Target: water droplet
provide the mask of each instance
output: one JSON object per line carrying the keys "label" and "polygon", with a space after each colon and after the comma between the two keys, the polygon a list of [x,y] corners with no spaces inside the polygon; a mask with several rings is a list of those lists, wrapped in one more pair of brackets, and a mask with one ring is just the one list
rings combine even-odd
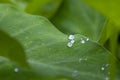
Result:
{"label": "water droplet", "polygon": [[105,67],[109,67],[109,64],[106,64]]}
{"label": "water droplet", "polygon": [[103,70],[104,72],[105,68],[109,67],[109,64],[103,64],[103,66],[101,68],[102,72]]}
{"label": "water droplet", "polygon": [[81,58],[80,57],[79,62],[86,61],[89,59],[85,58]]}
{"label": "water droplet", "polygon": [[80,41],[83,45],[85,42],[85,40],[80,39],[82,40]]}
{"label": "water droplet", "polygon": [[80,62],[84,59],[80,58],[79,61]]}
{"label": "water droplet", "polygon": [[81,38],[80,42],[83,44],[87,42],[85,41],[89,41],[89,38]]}
{"label": "water droplet", "polygon": [[101,70],[104,71],[106,69],[103,67],[101,67]]}
{"label": "water droplet", "polygon": [[109,77],[106,77],[105,80],[109,80]]}
{"label": "water droplet", "polygon": [[67,46],[70,47],[74,46],[73,45],[73,43],[69,42],[68,42]]}
{"label": "water droplet", "polygon": [[69,35],[68,39],[71,40],[73,40],[75,38],[74,35]]}
{"label": "water droplet", "polygon": [[73,43],[76,41],[74,40],[69,41],[72,43]]}
{"label": "water droplet", "polygon": [[86,41],[89,41],[89,38],[86,38]]}
{"label": "water droplet", "polygon": [[73,71],[72,76],[72,77],[76,77],[78,75],[78,71],[77,70]]}
{"label": "water droplet", "polygon": [[19,70],[19,68],[14,68],[14,72],[18,72]]}

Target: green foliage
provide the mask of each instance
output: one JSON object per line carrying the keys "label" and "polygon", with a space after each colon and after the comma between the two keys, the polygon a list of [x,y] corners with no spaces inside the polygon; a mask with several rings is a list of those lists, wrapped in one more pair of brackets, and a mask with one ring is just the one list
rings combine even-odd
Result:
{"label": "green foliage", "polygon": [[[112,10],[112,13],[107,13],[107,6],[106,1],[108,0],[103,1],[98,0],[98,2],[93,0],[89,1],[90,0],[84,0],[87,2],[80,0],[38,0],[0,0],[0,39],[0,79],[3,80],[61,80],[106,80],[110,77],[110,80],[119,80],[120,69],[119,68],[120,65],[118,60],[119,58],[118,50],[119,48],[118,40],[119,32],[119,23],[114,19],[117,18],[110,15],[113,14],[119,17],[116,10]],[[68,44],[71,40],[68,38],[70,34],[74,35],[75,39],[72,39],[75,41],[70,48]],[[118,6],[117,4],[117,0],[115,0],[114,6]],[[96,10],[86,4],[87,3],[93,6]],[[99,5],[100,3],[106,6],[105,8]],[[111,0],[109,4],[111,7]]]}
{"label": "green foliage", "polygon": [[120,1],[118,0],[113,0],[115,1],[109,0],[85,0],[85,1],[98,10],[102,12],[100,13],[103,13],[105,15],[117,25],[119,26],[120,25],[120,21],[119,23],[120,19],[120,15],[119,6]]}
{"label": "green foliage", "polygon": [[[25,67],[29,66],[27,65],[25,53],[22,47],[18,41],[12,38],[8,35],[2,31],[0,31],[0,38],[1,36],[0,43],[0,55],[8,58],[13,61],[15,61],[21,65],[19,66]],[[22,56],[22,60],[21,58]]]}
{"label": "green foliage", "polygon": [[79,33],[83,35],[87,36],[96,41],[98,41],[101,35],[103,29],[106,22],[106,21],[105,17],[96,11],[94,10],[83,2],[82,0],[65,0],[63,3],[63,4],[58,12],[55,16],[51,21],[55,24],[58,29],[67,34],[75,33],[73,34]]}
{"label": "green foliage", "polygon": [[62,1],[63,0],[38,0],[40,1],[36,0],[32,0],[34,1],[31,1],[31,4],[30,2],[26,8],[26,10],[28,13],[35,14],[41,14],[39,15],[44,16],[48,18],[51,18],[55,13],[59,7]]}
{"label": "green foliage", "polygon": [[19,7],[21,7],[19,8],[26,12],[33,14],[44,16],[50,19],[51,18],[52,18],[60,6],[62,2],[62,0],[1,0],[1,2],[9,2],[18,6]]}

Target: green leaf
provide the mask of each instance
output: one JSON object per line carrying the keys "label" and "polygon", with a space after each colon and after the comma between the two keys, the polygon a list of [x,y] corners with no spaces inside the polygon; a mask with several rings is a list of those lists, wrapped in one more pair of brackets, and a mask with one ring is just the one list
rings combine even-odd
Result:
{"label": "green leaf", "polygon": [[1,2],[0,0],[0,4],[2,2],[6,3],[11,2],[11,3],[16,5],[20,7],[21,10],[22,8],[22,10],[31,14],[39,15],[44,16],[50,19],[52,18],[57,11],[60,6],[62,2],[62,0],[2,0]]}
{"label": "green leaf", "polygon": [[26,9],[27,12],[32,14],[36,14],[39,15],[44,16],[50,19],[52,16],[53,18],[54,13],[55,14],[59,7],[62,1],[63,0],[32,0],[31,3],[29,3]]}
{"label": "green leaf", "polygon": [[119,26],[120,26],[120,13],[119,9],[120,5],[119,6],[120,0],[113,0],[115,1],[109,0],[83,0],[86,2],[90,5],[94,7],[94,8],[98,10],[106,16],[115,23]]}
{"label": "green leaf", "polygon": [[[116,26],[112,23],[113,22],[107,21],[105,26],[101,34],[101,39],[100,37],[99,43],[104,45],[105,44],[107,40],[109,40],[111,36],[113,33],[113,31],[111,31],[115,28],[112,26]],[[108,47],[108,46],[107,45],[107,47]]]}
{"label": "green leaf", "polygon": [[10,0],[0,0],[0,3],[10,3]]}
{"label": "green leaf", "polygon": [[[28,59],[28,61],[33,71],[38,74],[44,78],[49,77],[53,78],[57,77],[57,79],[51,79],[54,80],[70,80],[65,78],[60,79],[60,78],[56,76],[63,76],[72,78],[75,80],[80,80],[78,79],[85,80],[103,80],[108,76],[109,58],[110,53],[105,49],[97,43],[91,40],[92,39],[88,40],[89,39],[84,36],[79,34],[74,35],[75,37],[75,42],[72,47],[68,47],[67,45],[70,40],[68,40],[68,35],[66,35],[61,32],[54,27],[46,18],[39,16],[34,16],[20,11],[16,8],[14,6],[8,5],[0,5],[0,26],[1,24],[0,29],[1,29],[7,32],[13,37],[20,41],[24,48]],[[21,76],[25,75],[21,73],[22,74],[18,76],[21,78],[23,78]],[[0,71],[2,69],[1,67]],[[26,78],[29,79],[29,78],[30,77]],[[82,39],[82,43],[81,41]]]}
{"label": "green leaf", "polygon": [[63,3],[55,17],[52,19],[51,20],[54,25],[56,25],[57,28],[61,31],[67,34],[69,34],[73,33],[71,34],[75,33],[73,34],[79,33],[83,35],[87,36],[92,39],[92,40],[97,41],[99,40],[102,32],[104,28],[104,26],[106,22],[106,21],[103,15],[101,15],[101,14],[90,7],[85,3],[81,0],[64,0]]}
{"label": "green leaf", "polygon": [[120,76],[120,59],[118,63],[117,61],[117,65],[116,76],[116,80],[119,80],[120,78],[119,74]]}
{"label": "green leaf", "polygon": [[0,31],[0,56],[3,56],[9,58],[11,60],[17,62],[15,63],[19,63],[17,64],[23,67],[28,67],[28,65],[26,61],[26,58],[25,53],[22,47],[19,42],[15,39],[11,37],[7,34],[1,30]]}
{"label": "green leaf", "polygon": [[11,2],[12,3],[18,6],[23,10],[25,10],[27,6],[32,0],[10,0]]}

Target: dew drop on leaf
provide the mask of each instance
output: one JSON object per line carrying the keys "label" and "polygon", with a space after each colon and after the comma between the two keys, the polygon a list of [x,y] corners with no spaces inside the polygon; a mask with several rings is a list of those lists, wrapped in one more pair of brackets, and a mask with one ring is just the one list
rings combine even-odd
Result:
{"label": "dew drop on leaf", "polygon": [[86,41],[89,41],[89,38],[86,38]]}
{"label": "dew drop on leaf", "polygon": [[78,71],[76,69],[74,72],[73,70],[72,77],[74,77],[78,76]]}
{"label": "dew drop on leaf", "polygon": [[74,35],[69,35],[68,38],[70,40],[74,40],[75,36],[74,38]]}
{"label": "dew drop on leaf", "polygon": [[105,67],[109,67],[109,64],[106,64]]}
{"label": "dew drop on leaf", "polygon": [[85,41],[89,41],[89,38],[81,38],[80,43],[84,44],[85,43],[87,42]]}
{"label": "dew drop on leaf", "polygon": [[80,57],[79,62],[86,61],[87,61],[87,58],[81,58]]}
{"label": "dew drop on leaf", "polygon": [[70,47],[74,46],[73,45],[73,43],[69,42],[68,42],[67,46]]}
{"label": "dew drop on leaf", "polygon": [[84,40],[82,38],[80,42],[83,44],[87,41]]}
{"label": "dew drop on leaf", "polygon": [[106,69],[103,67],[101,67],[101,70],[104,71]]}
{"label": "dew drop on leaf", "polygon": [[14,67],[14,72],[18,72],[19,70],[20,69],[16,67],[15,69]]}
{"label": "dew drop on leaf", "polygon": [[109,77],[106,77],[105,80],[109,80]]}
{"label": "dew drop on leaf", "polygon": [[73,43],[76,41],[72,40],[69,42]]}
{"label": "dew drop on leaf", "polygon": [[80,62],[84,59],[80,58],[79,61]]}
{"label": "dew drop on leaf", "polygon": [[103,72],[105,69],[105,68],[109,67],[109,64],[106,64],[102,66],[101,69]]}

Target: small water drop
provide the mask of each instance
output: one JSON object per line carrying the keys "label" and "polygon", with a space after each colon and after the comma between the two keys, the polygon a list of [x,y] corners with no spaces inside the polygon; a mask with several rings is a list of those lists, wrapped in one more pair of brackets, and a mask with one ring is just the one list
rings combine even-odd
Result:
{"label": "small water drop", "polygon": [[84,40],[82,38],[80,42],[83,44],[87,41]]}
{"label": "small water drop", "polygon": [[72,43],[73,43],[76,41],[74,40],[69,41]]}
{"label": "small water drop", "polygon": [[86,61],[89,59],[85,58],[81,58],[80,57],[79,62]]}
{"label": "small water drop", "polygon": [[109,64],[106,64],[105,67],[109,67]]}
{"label": "small water drop", "polygon": [[14,72],[18,72],[19,70],[19,68],[14,68]]}
{"label": "small water drop", "polygon": [[89,41],[89,38],[86,38],[86,41]]}
{"label": "small water drop", "polygon": [[70,47],[74,46],[73,45],[73,43],[69,42],[68,42],[67,46]]}
{"label": "small water drop", "polygon": [[89,38],[81,38],[80,42],[83,44],[87,42],[85,41],[89,41]]}
{"label": "small water drop", "polygon": [[106,77],[105,80],[109,80],[109,77]]}
{"label": "small water drop", "polygon": [[101,67],[101,70],[104,71],[106,69],[103,67]]}
{"label": "small water drop", "polygon": [[79,61],[80,62],[84,59],[80,58]]}
{"label": "small water drop", "polygon": [[74,35],[69,35],[68,39],[71,40],[73,40],[75,38]]}
{"label": "small water drop", "polygon": [[76,69],[74,72],[73,70],[72,77],[74,77],[78,76],[78,71]]}

